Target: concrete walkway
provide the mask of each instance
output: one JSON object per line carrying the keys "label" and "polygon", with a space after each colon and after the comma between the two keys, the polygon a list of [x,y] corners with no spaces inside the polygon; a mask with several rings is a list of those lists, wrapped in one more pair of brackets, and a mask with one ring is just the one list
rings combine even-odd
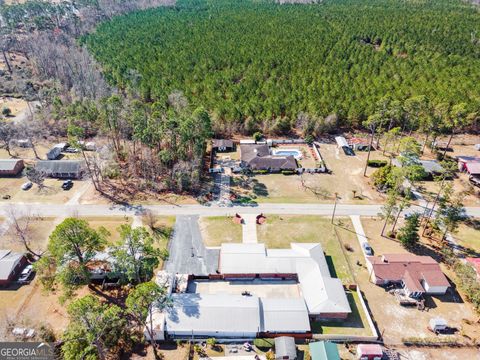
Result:
{"label": "concrete walkway", "polygon": [[242,225],[242,229],[243,243],[258,243],[257,235],[256,220],[257,214],[240,214],[243,220],[244,220],[244,224]]}
{"label": "concrete walkway", "polygon": [[138,215],[134,215],[136,216],[133,216],[132,224],[132,228],[142,227],[143,225],[142,217]]}
{"label": "concrete walkway", "polygon": [[356,215],[351,215],[350,218],[354,227],[355,232],[361,248],[363,256],[366,258],[365,252],[364,252],[363,248],[363,244],[368,242],[368,240],[365,234],[361,221],[360,216]]}

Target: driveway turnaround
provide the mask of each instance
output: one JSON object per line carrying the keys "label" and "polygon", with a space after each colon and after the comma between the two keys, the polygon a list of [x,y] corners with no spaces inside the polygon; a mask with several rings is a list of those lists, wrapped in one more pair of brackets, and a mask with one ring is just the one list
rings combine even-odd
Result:
{"label": "driveway turnaround", "polygon": [[218,270],[219,250],[211,249],[207,249],[204,245],[198,223],[198,216],[177,216],[173,234],[169,248],[169,258],[166,265],[166,270],[175,273],[202,275],[214,274]]}

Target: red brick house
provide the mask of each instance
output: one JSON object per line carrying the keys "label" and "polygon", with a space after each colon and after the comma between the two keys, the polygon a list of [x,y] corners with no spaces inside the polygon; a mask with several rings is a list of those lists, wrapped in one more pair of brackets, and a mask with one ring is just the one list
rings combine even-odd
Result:
{"label": "red brick house", "polygon": [[380,257],[367,257],[367,267],[369,271],[371,281],[378,285],[385,285],[393,283],[401,284],[408,296],[414,297],[418,297],[424,294],[430,294],[441,295],[445,294],[450,285],[447,279],[441,270],[439,264],[432,258],[428,256],[419,256],[411,254],[386,254]]}

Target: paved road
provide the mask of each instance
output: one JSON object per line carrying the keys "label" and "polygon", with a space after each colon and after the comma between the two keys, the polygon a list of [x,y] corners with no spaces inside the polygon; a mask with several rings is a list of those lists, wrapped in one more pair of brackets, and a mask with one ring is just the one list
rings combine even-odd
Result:
{"label": "paved road", "polygon": [[203,243],[201,233],[198,224],[198,216],[182,216],[176,218],[173,237],[170,243],[169,253],[170,253],[169,259],[166,265],[166,270],[175,273],[179,273],[201,275],[206,275],[215,273],[218,268],[219,250],[210,249],[206,249]]}
{"label": "paved road", "polygon": [[[130,216],[141,215],[145,210],[149,210],[158,215],[187,215],[210,216],[232,216],[236,213],[249,214],[267,213],[280,214],[315,215],[332,215],[333,208],[333,204],[260,204],[253,206],[238,206],[224,207],[216,205],[205,206],[201,205],[84,205],[39,204],[33,203],[9,203],[0,203],[0,216],[5,216],[5,211],[9,206],[13,205],[20,211],[29,209],[31,213],[43,216],[55,217],[72,215],[85,216]],[[376,216],[381,210],[382,205],[370,205],[338,204],[336,211],[336,216],[343,216],[358,215],[361,216]],[[467,214],[474,217],[480,217],[480,207],[466,207]],[[409,213],[416,211],[422,212],[425,210],[417,206],[413,206],[404,212]]]}

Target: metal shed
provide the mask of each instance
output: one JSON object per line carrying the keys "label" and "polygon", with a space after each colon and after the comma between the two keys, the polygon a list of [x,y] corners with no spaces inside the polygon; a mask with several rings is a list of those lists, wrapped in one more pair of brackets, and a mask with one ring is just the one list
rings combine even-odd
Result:
{"label": "metal shed", "polygon": [[283,336],[275,338],[275,359],[291,360],[295,360],[297,357],[297,351],[294,338],[292,337]]}

